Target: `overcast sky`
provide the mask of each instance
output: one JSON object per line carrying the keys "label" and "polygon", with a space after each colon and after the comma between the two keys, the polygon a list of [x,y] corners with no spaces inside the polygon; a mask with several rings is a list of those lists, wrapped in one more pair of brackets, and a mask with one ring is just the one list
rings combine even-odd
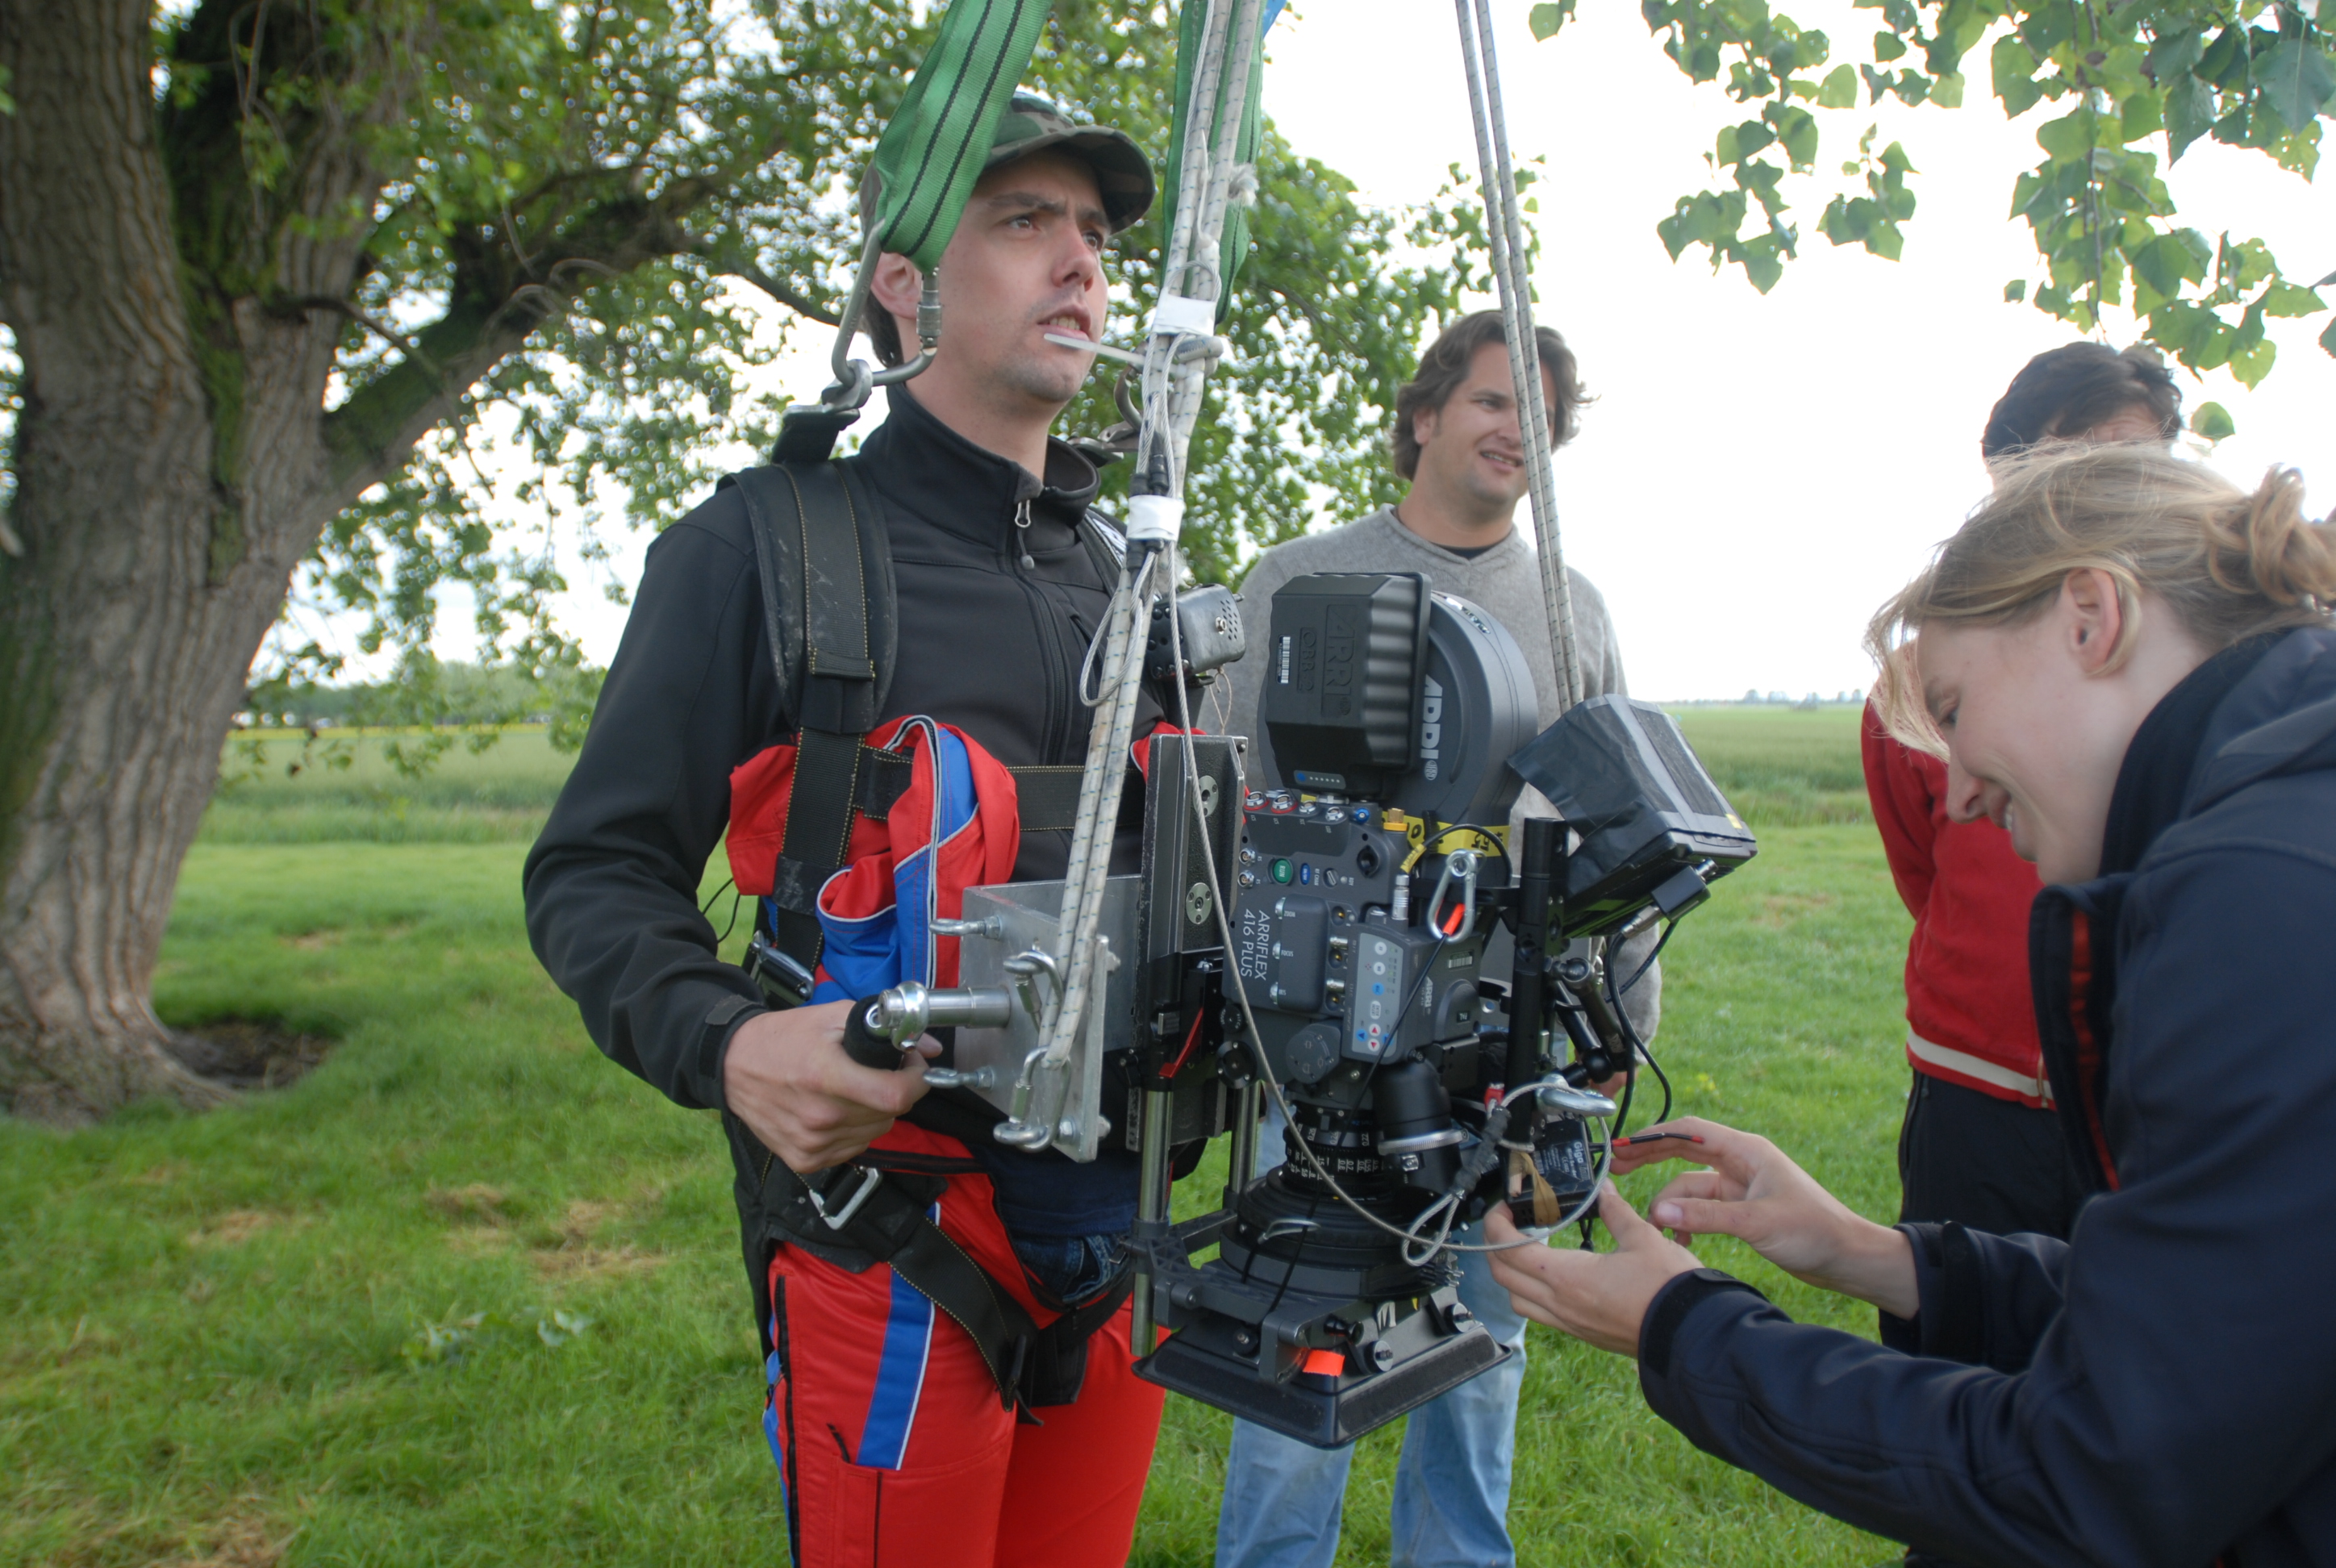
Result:
{"label": "overcast sky", "polygon": [[[2005,281],[2037,275],[2029,229],[2007,217],[2013,177],[2039,158],[2031,137],[2051,105],[2008,123],[1984,89],[1987,44],[1973,50],[1971,102],[1959,111],[1885,106],[1820,114],[1825,138],[1814,179],[1791,181],[1804,251],[1767,297],[1688,256],[1673,265],[1653,228],[1679,195],[1721,183],[1703,161],[1718,127],[1747,116],[1716,87],[1689,83],[1624,0],[1582,0],[1579,18],[1547,44],[1531,40],[1524,0],[1502,0],[1500,47],[1515,157],[1545,157],[1549,178],[1539,189],[1539,314],[1572,342],[1596,403],[1555,468],[1563,549],[1609,599],[1634,693],[1660,699],[1741,696],[1747,688],[1831,695],[1868,682],[1858,641],[1865,618],[1952,530],[1985,486],[1976,445],[1989,407],[2027,357],[2077,336],[2030,307],[2002,302]],[[1353,178],[1364,201],[1404,205],[1432,196],[1450,162],[1475,161],[1452,9],[1433,0],[1313,0],[1271,32],[1265,108],[1297,148]],[[2200,142],[2167,177],[2185,220],[2209,235],[2261,236],[2300,282],[2336,270],[2336,202],[2263,157]],[[2206,459],[2248,485],[2275,461],[2318,479],[2336,365],[2313,341],[2324,317],[2273,324],[2280,364],[2257,394],[2223,375],[2183,380],[2187,403],[2222,402],[2240,428]],[[1911,155],[1920,205],[1898,264],[1833,246],[1815,232],[1817,216],[1867,124]],[[617,536],[608,567],[574,570],[562,614],[598,662],[612,656],[624,616],[600,591],[608,574],[631,582],[647,540]],[[1835,62],[1865,62],[1875,13],[1796,2],[1788,14],[1832,36]],[[774,383],[806,398],[822,383],[823,330],[774,371]],[[467,614],[450,599],[443,652],[459,655],[470,643]],[[2314,485],[2314,508],[2336,502],[2336,479]],[[2130,319],[2109,324],[2117,346],[2137,336]]]}

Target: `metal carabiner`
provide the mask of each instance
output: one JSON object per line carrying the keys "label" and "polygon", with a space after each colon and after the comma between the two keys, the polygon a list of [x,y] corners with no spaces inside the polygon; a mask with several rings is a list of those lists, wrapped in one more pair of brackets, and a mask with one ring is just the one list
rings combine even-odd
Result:
{"label": "metal carabiner", "polygon": [[[1472,934],[1475,921],[1477,881],[1480,857],[1476,851],[1462,848],[1447,854],[1426,912],[1429,927],[1445,941],[1465,941]],[[1456,875],[1462,883],[1463,916],[1457,930],[1446,932],[1443,927],[1445,896]]]}

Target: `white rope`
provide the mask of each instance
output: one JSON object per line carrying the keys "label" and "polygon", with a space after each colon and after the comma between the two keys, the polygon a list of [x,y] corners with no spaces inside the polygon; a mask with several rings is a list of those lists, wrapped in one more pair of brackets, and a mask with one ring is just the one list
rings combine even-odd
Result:
{"label": "white rope", "polygon": [[[1194,336],[1181,317],[1205,306],[1212,320],[1222,284],[1216,262],[1227,203],[1241,182],[1234,160],[1249,93],[1251,58],[1260,33],[1260,0],[1210,0],[1193,82],[1163,293],[1177,304],[1163,310],[1147,344],[1142,382],[1144,403],[1134,464],[1140,480],[1155,454],[1166,457],[1167,501],[1181,502],[1185,456],[1211,361],[1181,353]],[[1174,545],[1133,537],[1109,616],[1080,799],[1054,946],[1064,983],[1051,998],[1041,1032],[1050,1068],[1066,1064],[1078,1037],[1083,1014],[1104,987],[1094,972],[1095,936],[1100,921],[1148,641],[1151,596],[1163,586],[1173,599],[1182,565]]]}
{"label": "white rope", "polygon": [[1520,432],[1525,453],[1545,611],[1548,618],[1561,712],[1583,697],[1569,581],[1563,564],[1551,466],[1549,430],[1531,301],[1531,287],[1499,84],[1489,0],[1455,0],[1488,221],[1487,228],[1511,368],[1520,410]]}

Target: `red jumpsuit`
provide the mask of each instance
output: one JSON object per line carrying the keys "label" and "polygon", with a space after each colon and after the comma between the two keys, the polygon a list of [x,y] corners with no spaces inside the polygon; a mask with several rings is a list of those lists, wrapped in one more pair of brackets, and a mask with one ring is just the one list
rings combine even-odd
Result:
{"label": "red jumpsuit", "polygon": [[[1133,1375],[1128,1309],[1090,1339],[1085,1379],[1077,1401],[1018,1419],[1005,1408],[970,1337],[881,1262],[857,1275],[784,1245],[772,1262],[773,1320],[765,1430],[784,1477],[800,1568],[1118,1568],[1128,1557],[1165,1394]],[[952,1175],[931,1217],[1044,1326],[1055,1316],[1037,1303],[995,1210],[986,1175]],[[959,1141],[902,1123],[880,1142],[881,1148],[961,1159],[967,1152]]]}

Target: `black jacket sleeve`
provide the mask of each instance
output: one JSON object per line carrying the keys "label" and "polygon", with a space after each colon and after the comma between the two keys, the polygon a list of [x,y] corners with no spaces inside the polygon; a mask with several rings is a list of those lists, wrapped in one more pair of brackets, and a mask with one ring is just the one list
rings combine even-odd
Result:
{"label": "black jacket sleeve", "polygon": [[784,735],[776,678],[764,654],[759,589],[742,504],[725,491],[653,543],[625,633],[600,696],[580,757],[524,868],[525,911],[532,947],[550,975],[579,1005],[589,1032],[605,1053],[686,1107],[720,1107],[723,1053],[736,1025],[763,1009],[758,990],[742,970],[717,959],[715,931],[698,911],[697,893],[706,862],[727,826],[730,770]]}
{"label": "black jacket sleeve", "polygon": [[2091,1563],[2195,1568],[2273,1516],[2336,1457],[2336,1339],[2326,1328],[2336,1289],[2336,1251],[2317,1244],[2336,1192],[2324,1146],[2327,1107],[2336,1104],[2336,1053],[2328,1044],[2336,975],[2321,947],[2336,923],[2336,866],[2268,847],[2193,856],[2152,869],[2129,894],[2107,1115],[2121,1184],[2084,1209],[2068,1250],[1975,1236],[1962,1304],[1950,1307],[1956,1265],[1922,1269],[1924,1341],[1975,1311],[1989,1367],[1895,1353],[1844,1333],[1794,1323],[1754,1295],[1705,1289],[1669,1321],[1661,1357],[1641,1356],[1641,1386],[1651,1406],[1698,1445],[1836,1517],[1952,1558],[2010,1564]]}
{"label": "black jacket sleeve", "polygon": [[2045,1329],[2063,1307],[2067,1243],[2040,1234],[1996,1237],[1952,1223],[1908,1223],[1896,1227],[1909,1236],[1916,1268],[1921,1310],[1911,1323],[1883,1315],[1883,1343],[1895,1349],[2010,1371],[2024,1369]]}

